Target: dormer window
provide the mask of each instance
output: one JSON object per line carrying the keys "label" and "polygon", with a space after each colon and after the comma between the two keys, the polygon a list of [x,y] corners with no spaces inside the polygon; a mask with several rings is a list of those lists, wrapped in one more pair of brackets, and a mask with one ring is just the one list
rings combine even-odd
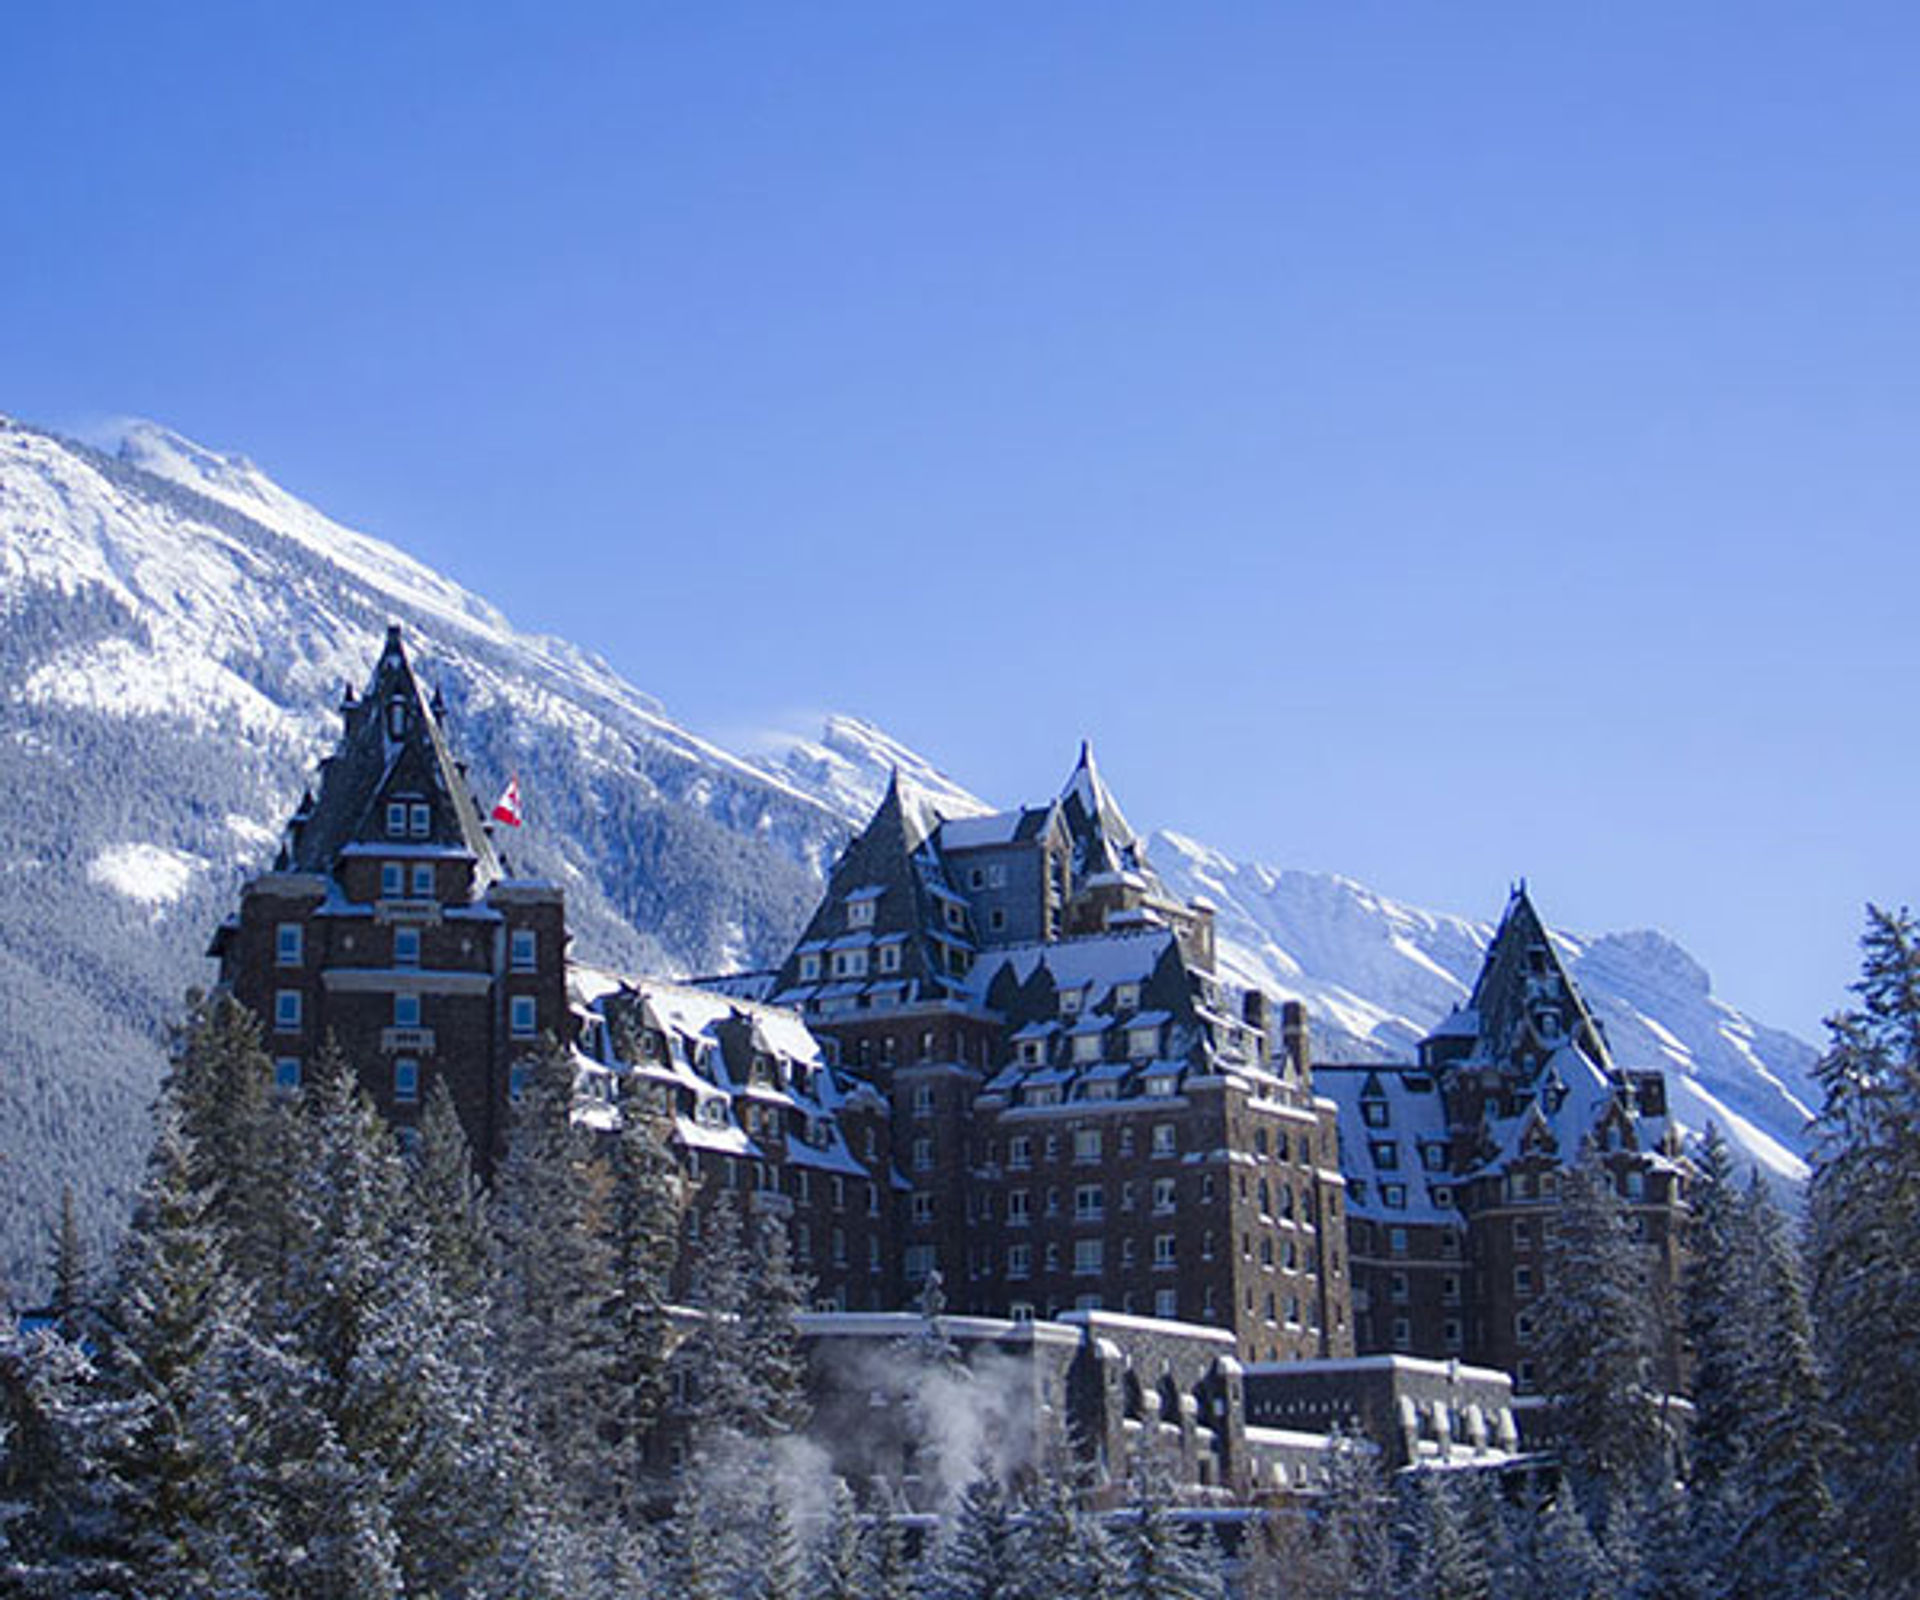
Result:
{"label": "dormer window", "polygon": [[1361,1102],[1363,1122],[1370,1128],[1385,1128],[1389,1122],[1389,1104],[1383,1099],[1368,1099]]}
{"label": "dormer window", "polygon": [[847,906],[847,923],[850,928],[866,928],[874,925],[876,900],[870,896],[857,899],[850,900]]}
{"label": "dormer window", "polygon": [[1072,1054],[1074,1061],[1082,1063],[1095,1062],[1101,1059],[1102,1049],[1102,1035],[1098,1033],[1084,1033],[1073,1036]]}
{"label": "dormer window", "polygon": [[806,982],[817,981],[821,974],[820,956],[816,953],[810,953],[800,956],[799,975],[801,981]]}
{"label": "dormer window", "polygon": [[430,833],[432,813],[428,803],[411,803],[408,809],[408,826],[410,836],[416,839],[426,839]]}
{"label": "dormer window", "polygon": [[388,802],[386,810],[386,830],[389,837],[405,837],[407,829],[408,808],[404,802]]}
{"label": "dormer window", "polygon": [[1148,1059],[1158,1053],[1160,1033],[1158,1026],[1135,1027],[1128,1030],[1128,1054],[1135,1059]]}
{"label": "dormer window", "polygon": [[405,700],[401,697],[395,696],[388,703],[388,731],[391,738],[398,739],[405,736],[407,725],[407,718]]}
{"label": "dormer window", "polygon": [[1021,1040],[1020,1049],[1020,1061],[1026,1065],[1039,1065],[1043,1060],[1043,1042],[1038,1039]]}
{"label": "dormer window", "polygon": [[1059,1010],[1062,1017],[1076,1017],[1081,1010],[1084,999],[1084,990],[1076,987],[1059,991]]}
{"label": "dormer window", "polygon": [[1114,1006],[1118,1011],[1132,1011],[1139,1008],[1139,984],[1131,982],[1116,985],[1114,991]]}
{"label": "dormer window", "polygon": [[962,930],[964,926],[964,914],[960,906],[952,902],[946,902],[944,909],[945,925],[952,930]]}

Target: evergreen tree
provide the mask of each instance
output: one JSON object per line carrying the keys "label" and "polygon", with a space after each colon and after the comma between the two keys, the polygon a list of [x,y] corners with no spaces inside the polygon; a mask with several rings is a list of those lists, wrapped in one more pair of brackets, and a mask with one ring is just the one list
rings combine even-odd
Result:
{"label": "evergreen tree", "polygon": [[804,1560],[799,1538],[785,1498],[785,1484],[775,1479],[770,1481],[764,1504],[762,1546],[757,1594],[758,1600],[802,1600],[804,1585]]}
{"label": "evergreen tree", "polygon": [[218,1479],[236,1468],[231,1456],[241,1429],[208,1413],[227,1401],[225,1352],[246,1338],[247,1308],[209,1218],[207,1192],[193,1187],[192,1164],[178,1112],[165,1105],[148,1175],[121,1252],[116,1296],[106,1316],[114,1387],[140,1404],[119,1459],[119,1472],[131,1489],[126,1542],[149,1582],[185,1593],[213,1580],[202,1561],[218,1541]]}
{"label": "evergreen tree", "polygon": [[82,1349],[54,1332],[22,1334],[10,1320],[0,1321],[0,1593],[53,1597],[132,1594],[129,1575],[116,1554],[122,1542],[126,1495],[112,1465],[137,1417],[134,1409],[101,1393]]}
{"label": "evergreen tree", "polygon": [[682,1344],[680,1357],[691,1394],[690,1407],[696,1451],[722,1448],[727,1438],[744,1438],[761,1430],[762,1401],[756,1390],[756,1371],[747,1339],[750,1270],[743,1244],[740,1214],[730,1193],[724,1193],[707,1211],[701,1223],[699,1253],[694,1265],[691,1299],[700,1316]]}
{"label": "evergreen tree", "polygon": [[931,1600],[1012,1600],[1021,1593],[1021,1573],[1017,1555],[1014,1525],[1004,1490],[990,1461],[981,1459],[963,1491],[926,1587]]}
{"label": "evergreen tree", "polygon": [[498,1355],[546,1470],[562,1489],[591,1503],[603,1502],[609,1492],[600,1426],[611,1361],[604,1310],[614,1296],[606,1238],[597,1224],[598,1195],[588,1163],[584,1137],[572,1124],[576,1072],[566,1048],[552,1045],[537,1060],[510,1119],[506,1156],[498,1174],[493,1210],[500,1248],[500,1287],[495,1306]]}
{"label": "evergreen tree", "polygon": [[1528,1544],[1524,1592],[1541,1600],[1610,1600],[1621,1591],[1614,1588],[1609,1561],[1570,1494],[1563,1490],[1536,1511]]}
{"label": "evergreen tree", "polygon": [[786,1227],[774,1217],[760,1218],[742,1315],[741,1335],[753,1390],[758,1429],[769,1434],[791,1433],[805,1426],[809,1413],[806,1396],[806,1362],[801,1350],[798,1317],[807,1307],[812,1281],[794,1267]]}
{"label": "evergreen tree", "polygon": [[1920,931],[1910,914],[1869,907],[1857,1006],[1828,1020],[1829,1046],[1818,1067],[1826,1098],[1817,1124],[1809,1202],[1815,1257],[1813,1308],[1840,1441],[1839,1501],[1844,1524],[1852,1531],[1871,1589],[1898,1594],[1920,1567],[1920,1337],[1920,1068]]}
{"label": "evergreen tree", "polygon": [[1482,1550],[1471,1532],[1462,1490],[1443,1476],[1432,1472],[1415,1472],[1404,1480],[1401,1545],[1405,1555],[1402,1587],[1409,1600],[1487,1600],[1488,1576]]}
{"label": "evergreen tree", "polygon": [[907,1523],[894,1509],[882,1507],[878,1510],[871,1528],[868,1583],[865,1592],[870,1596],[896,1600],[917,1600],[922,1591],[919,1574],[911,1555]]}
{"label": "evergreen tree", "polygon": [[1697,1500],[1708,1501],[1738,1490],[1748,1449],[1747,1424],[1753,1408],[1756,1347],[1754,1263],[1730,1154],[1718,1127],[1709,1123],[1696,1160],[1696,1175],[1687,1192],[1692,1215],[1688,1241],[1689,1264],[1684,1286],[1686,1329],[1693,1353],[1692,1392],[1694,1421],[1690,1436],[1690,1481]]}
{"label": "evergreen tree", "polygon": [[817,1556],[814,1580],[810,1590],[811,1600],[863,1600],[863,1579],[867,1564],[864,1534],[857,1501],[844,1479],[834,1478],[827,1523]]}
{"label": "evergreen tree", "polygon": [[614,1412],[611,1422],[617,1440],[614,1479],[631,1497],[642,1479],[645,1440],[658,1421],[665,1402],[665,1380],[672,1336],[669,1315],[672,1281],[685,1202],[684,1181],[650,1116],[630,1106],[607,1154],[609,1238],[612,1299],[606,1313]]}
{"label": "evergreen tree", "polygon": [[1024,1515],[1016,1521],[1014,1563],[1016,1576],[1013,1592],[1023,1600],[1110,1600],[1119,1594],[1124,1570],[1099,1519],[1081,1510],[1079,1489],[1084,1486],[1085,1475],[1061,1458],[1039,1477],[1028,1498]]}
{"label": "evergreen tree", "polygon": [[1211,1547],[1184,1536],[1174,1517],[1171,1487],[1164,1467],[1143,1458],[1134,1467],[1131,1502],[1117,1530],[1116,1545],[1124,1568],[1119,1591],[1124,1600],[1223,1600],[1225,1592],[1218,1561]]}
{"label": "evergreen tree", "polygon": [[70,1339],[82,1338],[85,1316],[91,1306],[91,1276],[84,1243],[79,1230],[71,1185],[62,1187],[59,1215],[51,1242],[52,1309],[59,1330]]}
{"label": "evergreen tree", "polygon": [[1547,1256],[1547,1282],[1537,1312],[1542,1380],[1552,1399],[1568,1471],[1587,1506],[1590,1522],[1604,1523],[1613,1504],[1635,1505],[1665,1464],[1668,1443],[1654,1377],[1657,1337],[1647,1263],[1600,1156],[1590,1145],[1563,1179],[1561,1213]]}
{"label": "evergreen tree", "polygon": [[436,1076],[428,1090],[421,1119],[419,1144],[409,1172],[413,1209],[424,1236],[428,1262],[446,1295],[456,1303],[489,1305],[495,1286],[495,1251],[484,1191],[474,1170],[471,1150],[444,1078]]}

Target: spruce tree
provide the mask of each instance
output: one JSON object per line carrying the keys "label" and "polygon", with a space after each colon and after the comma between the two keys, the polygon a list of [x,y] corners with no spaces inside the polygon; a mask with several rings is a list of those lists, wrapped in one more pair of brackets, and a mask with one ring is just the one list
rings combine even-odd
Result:
{"label": "spruce tree", "polygon": [[926,1588],[930,1600],[1014,1600],[1021,1594],[1021,1575],[1013,1520],[1004,1489],[990,1461],[981,1459],[955,1507]]}
{"label": "spruce tree", "polygon": [[1488,1600],[1488,1576],[1483,1553],[1471,1532],[1462,1490],[1440,1474],[1415,1471],[1403,1480],[1401,1547],[1404,1553],[1402,1587],[1409,1600]]}
{"label": "spruce tree", "polygon": [[757,1429],[773,1436],[802,1429],[809,1415],[806,1393],[806,1362],[801,1350],[798,1317],[807,1307],[812,1280],[794,1267],[786,1227],[771,1216],[759,1219],[742,1314],[741,1337],[753,1387]]}
{"label": "spruce tree", "polygon": [[696,1451],[726,1448],[726,1440],[743,1438],[760,1431],[762,1406],[755,1382],[755,1369],[747,1339],[750,1268],[743,1244],[741,1218],[731,1193],[723,1193],[701,1219],[699,1252],[694,1264],[691,1296],[698,1318],[681,1346],[680,1360],[691,1392],[690,1409]]}
{"label": "spruce tree", "polygon": [[866,1566],[865,1539],[861,1516],[854,1494],[844,1479],[836,1477],[833,1481],[826,1527],[818,1548],[814,1578],[809,1593],[812,1600],[863,1600],[863,1578]]}
{"label": "spruce tree", "polygon": [[1167,1468],[1143,1455],[1134,1465],[1130,1503],[1116,1530],[1116,1547],[1123,1567],[1119,1591],[1124,1600],[1223,1600],[1225,1590],[1218,1559],[1211,1545],[1185,1535],[1174,1518],[1172,1488]]}
{"label": "spruce tree", "polygon": [[228,994],[190,995],[188,1019],[175,1030],[170,1070],[163,1084],[163,1095],[176,1108],[193,1165],[192,1186],[208,1193],[211,1219],[243,1281],[256,1286],[272,1277],[280,1230],[275,1182],[285,1174],[272,1172],[274,1116],[273,1068],[258,1018]]}
{"label": "spruce tree", "polygon": [[50,1262],[53,1290],[51,1308],[60,1331],[71,1340],[83,1337],[86,1316],[91,1307],[91,1274],[85,1246],[79,1228],[71,1185],[63,1185],[59,1213],[51,1241]]}
{"label": "spruce tree", "polygon": [[600,1426],[611,1364],[605,1309],[613,1297],[610,1257],[595,1213],[599,1200],[588,1158],[587,1135],[574,1127],[575,1071],[570,1052],[552,1044],[537,1060],[513,1112],[492,1208],[500,1249],[500,1283],[495,1305],[497,1350],[546,1471],[563,1490],[590,1503],[602,1502],[609,1492]]}
{"label": "spruce tree", "polygon": [[672,1274],[677,1258],[685,1198],[684,1180],[649,1115],[629,1106],[620,1129],[606,1152],[611,1290],[606,1316],[614,1415],[609,1421],[616,1440],[615,1478],[631,1511],[643,1477],[645,1443],[664,1409],[667,1364],[672,1342],[670,1315]]}
{"label": "spruce tree", "polygon": [[1920,1084],[1920,930],[1909,913],[1869,908],[1856,1006],[1828,1020],[1829,1046],[1818,1067],[1826,1098],[1817,1122],[1809,1200],[1815,1262],[1812,1300],[1821,1354],[1840,1432],[1839,1504],[1873,1588],[1897,1593],[1920,1568],[1920,1337]]}
{"label": "spruce tree", "polygon": [[1546,1262],[1546,1287],[1537,1311],[1542,1381],[1551,1398],[1567,1468],[1588,1511],[1590,1525],[1603,1526],[1614,1505],[1635,1505],[1665,1466],[1668,1444],[1655,1379],[1657,1339],[1648,1265],[1599,1154],[1589,1145],[1562,1181],[1562,1207]]}

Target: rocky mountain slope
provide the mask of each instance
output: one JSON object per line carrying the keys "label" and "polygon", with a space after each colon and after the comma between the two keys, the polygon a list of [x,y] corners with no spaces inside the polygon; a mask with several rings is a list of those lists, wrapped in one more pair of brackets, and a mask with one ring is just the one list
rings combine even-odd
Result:
{"label": "rocky mountain slope", "polygon": [[[598,964],[675,973],[769,962],[801,923],[825,864],[869,809],[894,765],[952,812],[980,803],[916,754],[853,718],[832,717],[820,735],[747,760],[687,731],[599,660],[563,641],[520,634],[491,606],[387,544],[333,523],[240,458],[215,454],[152,425],[132,425],[110,453],[0,419],[0,785],[0,1273],[32,1283],[63,1184],[106,1231],[136,1183],[167,1025],[188,985],[208,980],[203,944],[244,876],[269,859],[280,826],[332,738],[342,685],[362,682],[388,621],[402,622],[423,674],[444,692],[455,739],[484,798],[517,771],[530,825],[507,845],[518,865],[566,884],[578,956]],[[1155,839],[1154,856],[1176,887],[1217,901],[1230,962],[1283,993],[1305,997],[1337,1052],[1399,1055],[1470,983],[1487,927],[1395,905],[1341,879],[1235,863],[1174,834]],[[1713,999],[1698,965],[1654,934],[1570,942],[1624,1057],[1670,1061],[1715,1105],[1746,1120],[1754,1153],[1789,1170],[1811,1048],[1746,1021]]]}

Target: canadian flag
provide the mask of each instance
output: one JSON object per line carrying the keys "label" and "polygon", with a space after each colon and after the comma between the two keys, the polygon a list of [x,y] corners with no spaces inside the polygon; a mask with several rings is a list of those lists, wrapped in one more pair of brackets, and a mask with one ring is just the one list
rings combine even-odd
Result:
{"label": "canadian flag", "polygon": [[491,819],[516,828],[522,825],[521,806],[517,774],[510,781],[491,811]]}

